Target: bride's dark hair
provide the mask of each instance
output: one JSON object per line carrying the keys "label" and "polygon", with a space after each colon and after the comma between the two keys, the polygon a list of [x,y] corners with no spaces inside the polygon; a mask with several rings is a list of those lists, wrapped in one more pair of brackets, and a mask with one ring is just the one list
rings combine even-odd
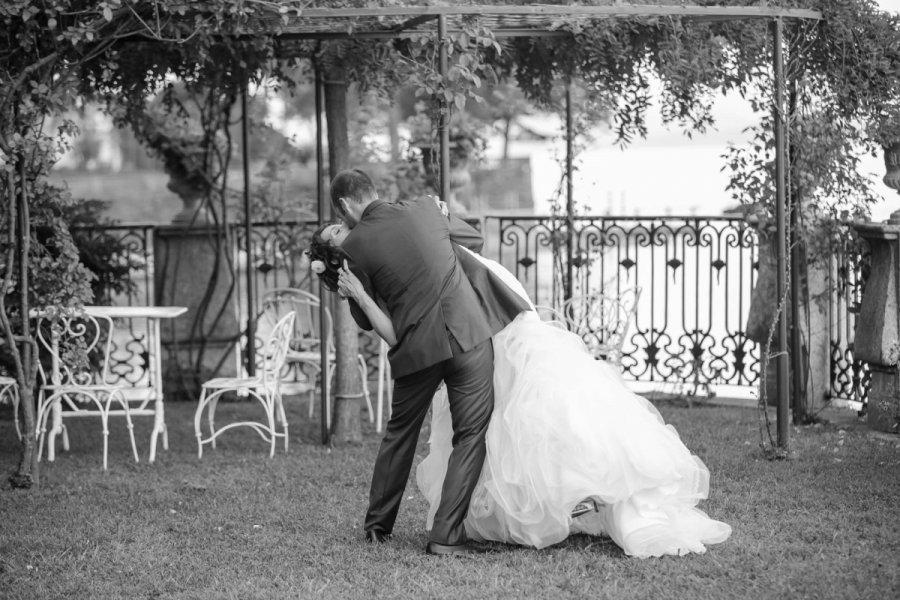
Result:
{"label": "bride's dark hair", "polygon": [[333,292],[337,291],[338,272],[347,256],[341,248],[333,245],[321,236],[324,229],[333,225],[333,223],[328,223],[321,226],[313,233],[309,248],[306,252],[311,262],[318,261],[324,265],[324,270],[316,274],[327,289]]}

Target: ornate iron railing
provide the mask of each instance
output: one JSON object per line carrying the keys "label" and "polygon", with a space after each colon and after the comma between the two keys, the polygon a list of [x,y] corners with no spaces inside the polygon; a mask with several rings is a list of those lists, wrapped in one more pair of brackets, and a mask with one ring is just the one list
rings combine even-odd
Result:
{"label": "ornate iron railing", "polygon": [[[635,322],[623,349],[623,367],[627,377],[640,381],[666,381],[707,387],[713,384],[747,386],[758,381],[759,349],[744,332],[751,290],[756,276],[757,233],[742,220],[717,217],[614,217],[586,216],[574,218],[573,295],[603,290],[616,294],[635,285],[642,289]],[[524,283],[537,304],[559,307],[565,292],[563,264],[566,254],[566,220],[547,217],[488,217],[484,220],[490,251]]]}
{"label": "ornate iron railing", "polygon": [[866,272],[868,268],[868,256],[861,254],[847,246],[839,253],[833,254],[830,258],[831,269],[829,314],[831,353],[831,397],[865,403],[869,386],[870,374],[867,363],[854,358],[854,345],[856,321],[862,298]]}
{"label": "ornate iron railing", "polygon": [[[279,288],[295,288],[317,293],[319,288],[318,281],[310,270],[309,262],[304,253],[308,246],[318,223],[309,221],[253,223],[251,237],[251,258],[250,265],[254,273],[254,309],[258,316],[263,306],[263,299],[268,291]],[[248,310],[246,274],[246,232],[242,226],[234,230],[234,242],[235,264],[239,265],[238,288],[238,307],[240,323],[246,324]],[[371,333],[360,333],[360,349],[366,358],[372,373],[377,367],[378,341]],[[261,348],[267,331],[257,331],[255,343],[257,349]]]}
{"label": "ornate iron railing", "polygon": [[[757,241],[755,230],[740,219],[717,217],[612,217],[588,216],[574,218],[573,294],[600,289],[618,292],[635,285],[643,288],[635,320],[622,351],[626,377],[639,381],[678,383],[695,387],[756,385],[759,377],[759,347],[744,334],[750,295],[756,277]],[[521,280],[538,305],[560,306],[565,293],[566,221],[548,216],[484,216],[485,255],[496,258]],[[282,286],[316,291],[318,287],[303,253],[316,226],[311,222],[256,223],[252,229],[250,261],[246,258],[245,229],[236,225],[230,235],[238,284],[236,304],[240,324],[246,324],[248,306],[245,269],[249,263],[254,273],[254,305],[258,311],[266,291]],[[852,358],[852,340],[859,295],[859,258],[847,253],[833,259],[837,284],[832,295],[832,396],[864,401],[868,375],[865,366]],[[153,304],[155,298],[153,241],[156,227],[149,225],[119,225],[82,232],[88,235],[109,235],[126,249],[132,293],[114,294],[97,301],[118,304]],[[130,323],[129,339],[116,340],[113,370],[124,381],[138,385],[146,375],[146,323]],[[374,366],[378,342],[367,335],[361,337],[361,347]]]}
{"label": "ornate iron railing", "polygon": [[309,268],[309,263],[304,254],[309,245],[313,233],[318,225],[314,222],[302,221],[287,221],[255,223],[251,229],[251,254],[250,261],[246,261],[246,231],[244,227],[235,227],[233,232],[235,264],[238,265],[238,306],[242,318],[241,323],[246,320],[248,302],[246,274],[245,270],[248,266],[254,270],[254,306],[257,312],[267,291],[278,288],[298,288],[313,292],[318,292],[318,285]]}
{"label": "ornate iron railing", "polygon": [[[109,269],[98,274],[99,280],[94,286],[95,293],[94,304],[137,305],[155,305],[154,262],[153,238],[156,226],[151,224],[132,224],[73,228],[73,235],[88,241],[87,247],[115,249],[108,257]],[[149,343],[148,334],[149,322],[145,319],[130,319],[127,323],[117,324],[115,337],[111,344],[109,375],[113,382],[126,384],[136,387],[147,387],[149,378]]]}

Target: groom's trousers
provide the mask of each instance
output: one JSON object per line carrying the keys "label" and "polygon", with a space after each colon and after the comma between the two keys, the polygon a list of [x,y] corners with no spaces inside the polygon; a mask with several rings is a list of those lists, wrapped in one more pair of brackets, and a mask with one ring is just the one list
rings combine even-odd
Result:
{"label": "groom's trousers", "polygon": [[446,384],[453,428],[452,449],[438,507],[430,535],[430,541],[450,545],[463,544],[467,539],[463,523],[467,513],[471,497],[480,475],[486,452],[485,438],[494,403],[493,386],[493,347],[490,339],[463,353],[452,337],[453,357],[414,373],[397,379],[394,384],[391,415],[376,460],[370,494],[369,506],[364,525],[366,531],[374,530],[391,533],[411,470],[420,431],[433,397],[442,381]]}

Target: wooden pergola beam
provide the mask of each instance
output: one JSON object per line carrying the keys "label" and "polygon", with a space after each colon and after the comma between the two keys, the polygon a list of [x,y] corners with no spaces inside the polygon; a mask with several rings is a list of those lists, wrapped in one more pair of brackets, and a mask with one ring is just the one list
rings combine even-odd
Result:
{"label": "wooden pergola beam", "polygon": [[302,9],[297,19],[311,18],[408,17],[423,15],[437,16],[492,15],[503,16],[530,15],[553,16],[617,17],[643,16],[704,17],[723,17],[731,19],[755,18],[759,19],[786,18],[821,19],[821,12],[809,9],[796,9],[777,7],[739,6],[657,5],[624,5],[605,6],[539,5],[498,6],[482,5],[444,6],[422,6],[367,8],[316,8]]}
{"label": "wooden pergola beam", "polygon": [[[387,40],[408,38],[425,33],[432,33],[431,31],[415,30],[398,30],[392,29],[381,31],[330,32],[314,32],[310,31],[280,34],[276,39],[282,42],[313,40],[347,40],[352,39]],[[520,28],[516,29],[491,30],[496,39],[509,38],[532,37],[548,38],[555,37],[573,37],[572,32],[560,30],[551,31],[535,29]],[[447,26],[447,33],[456,33],[463,30]]]}
{"label": "wooden pergola beam", "polygon": [[815,10],[752,6],[640,5],[625,5],[606,6],[535,5],[513,6],[422,6],[367,8],[318,8],[302,9],[283,23],[281,14],[272,17],[275,37],[285,39],[391,39],[429,32],[436,32],[439,19],[444,17],[448,34],[459,31],[456,21],[463,16],[488,17],[492,21],[487,24],[496,38],[571,36],[571,32],[559,30],[554,18],[588,22],[594,20],[646,17],[680,18],[696,21],[761,20],[788,19],[822,20],[821,12]]}

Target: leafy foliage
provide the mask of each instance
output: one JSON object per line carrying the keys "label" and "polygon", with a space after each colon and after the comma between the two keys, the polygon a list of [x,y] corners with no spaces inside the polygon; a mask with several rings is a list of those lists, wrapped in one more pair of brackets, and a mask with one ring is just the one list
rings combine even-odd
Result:
{"label": "leafy foliage", "polygon": [[[481,161],[487,144],[485,124],[469,116],[465,112],[454,113],[449,122],[449,157],[451,170],[467,169]],[[439,190],[439,165],[438,144],[435,134],[437,128],[428,113],[421,109],[406,121],[411,131],[409,158],[414,163],[421,161],[426,183],[434,190]]]}
{"label": "leafy foliage", "polygon": [[[29,208],[32,225],[30,237],[31,269],[28,291],[29,307],[60,306],[77,307],[93,298],[90,284],[96,277],[79,261],[79,250],[68,227],[68,213],[74,206],[74,202],[66,190],[44,183],[35,185]],[[10,287],[5,290],[5,306],[8,316],[13,322],[20,321],[22,307],[18,290],[19,279],[13,272]],[[11,240],[5,239],[0,242],[0,252],[7,256]],[[5,231],[8,223],[3,222]]]}
{"label": "leafy foliage", "polygon": [[[814,30],[797,32],[804,38],[798,44],[796,55],[791,57],[796,69],[820,110],[829,118],[839,117],[845,124],[855,126],[848,131],[860,140],[882,146],[886,146],[900,140],[900,14],[882,11],[873,0],[816,0],[804,4],[821,11],[824,18]],[[860,125],[864,127],[861,133],[854,129]]]}

